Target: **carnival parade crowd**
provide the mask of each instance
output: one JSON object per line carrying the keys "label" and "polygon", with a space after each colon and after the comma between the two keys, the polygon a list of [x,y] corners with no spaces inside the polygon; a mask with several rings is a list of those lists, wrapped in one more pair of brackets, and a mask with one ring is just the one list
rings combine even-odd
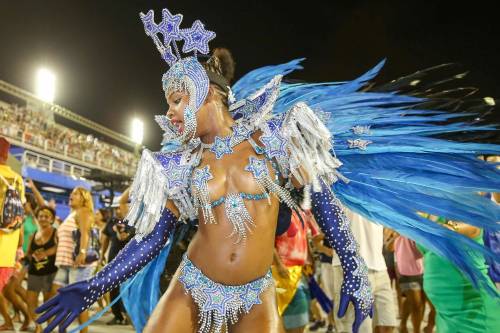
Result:
{"label": "carnival parade crowd", "polygon": [[[0,331],[12,331],[16,322],[20,322],[19,331],[42,332],[42,326],[34,322],[39,299],[48,300],[56,294],[58,288],[89,278],[115,257],[134,235],[134,229],[122,221],[128,209],[128,189],[123,193],[118,206],[112,209],[95,210],[90,192],[83,188],[75,188],[70,195],[71,214],[62,222],[56,217],[54,202],[47,202],[31,180],[26,182],[6,164],[9,147],[8,141],[3,136],[0,140],[0,174],[5,181],[17,188],[23,202],[24,214],[20,227],[8,229],[5,225],[0,231],[0,312],[3,321]],[[488,325],[500,330],[498,300],[486,292],[475,288],[451,263],[412,241],[353,212],[347,211],[360,251],[368,266],[368,274],[375,300],[373,318],[364,321],[359,332],[434,332],[437,321],[443,332],[468,332],[460,329],[484,324],[485,320],[491,321]],[[287,332],[351,332],[353,313],[349,309],[342,319],[337,316],[342,278],[342,271],[338,257],[320,230],[310,210],[306,209],[301,213],[293,212],[287,231],[276,237],[274,258],[272,270],[277,292],[278,310]],[[484,233],[475,227],[422,213],[422,215],[481,244],[485,244],[495,252],[499,249],[499,234]],[[163,293],[180,262],[186,246],[196,227],[190,226],[185,238],[180,237],[174,247],[161,281]],[[498,288],[500,280],[499,263],[486,263],[484,258],[477,258],[477,266]],[[108,309],[113,315],[107,325],[131,325],[125,308],[119,300]],[[95,258],[87,262],[79,251],[79,235],[89,233],[89,251],[94,251]],[[119,295],[119,289],[115,288],[99,300],[92,312],[104,309]],[[6,185],[0,181],[0,203],[5,201]],[[88,321],[89,315],[85,310],[79,317],[80,322]],[[495,202],[499,202],[499,194],[485,194]],[[80,332],[92,332],[92,325]],[[3,114],[3,121],[9,118]]]}
{"label": "carnival parade crowd", "polygon": [[0,103],[0,135],[2,135],[47,151],[52,152],[84,162],[127,175],[131,176],[134,172],[137,160],[133,153],[99,140],[91,134],[85,135],[74,130],[51,121],[43,112],[33,110],[28,106],[19,106],[15,104]]}

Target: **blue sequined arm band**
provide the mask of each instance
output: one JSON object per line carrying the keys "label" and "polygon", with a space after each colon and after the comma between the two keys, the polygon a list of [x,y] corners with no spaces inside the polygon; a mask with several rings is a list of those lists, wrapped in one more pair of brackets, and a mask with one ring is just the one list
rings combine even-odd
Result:
{"label": "blue sequined arm band", "polygon": [[133,239],[122,249],[114,260],[109,263],[100,271],[95,276],[89,280],[89,293],[85,300],[85,307],[87,308],[106,292],[115,288],[138,272],[148,263],[159,254],[166,243],[170,235],[174,231],[177,219],[170,210],[165,208],[162,213],[161,217],[152,232],[141,240]]}
{"label": "blue sequined arm band", "polygon": [[343,305],[347,306],[351,300],[354,304],[356,315],[356,326],[371,313],[373,302],[373,298],[368,279],[368,274],[365,262],[358,252],[358,245],[352,234],[349,221],[345,215],[341,204],[332,191],[324,181],[320,179],[321,192],[313,192],[311,195],[312,211],[318,224],[324,233],[326,238],[333,247],[338,255],[340,260],[344,275],[344,279],[341,289],[341,301],[339,313],[341,312]]}

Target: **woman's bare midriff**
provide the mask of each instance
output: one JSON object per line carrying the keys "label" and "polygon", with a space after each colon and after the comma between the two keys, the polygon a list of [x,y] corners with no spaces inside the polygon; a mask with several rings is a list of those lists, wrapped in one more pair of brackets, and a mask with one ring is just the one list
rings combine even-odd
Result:
{"label": "woman's bare midriff", "polygon": [[[233,231],[233,226],[226,216],[223,204],[213,210],[217,224],[205,224],[200,210],[199,230],[190,243],[187,253],[190,260],[207,276],[214,281],[227,285],[239,285],[247,283],[265,275],[272,264],[275,234],[279,205],[277,198],[272,194],[270,200],[245,200],[245,205],[255,224],[247,234],[247,239],[235,244],[237,236],[228,237]],[[262,193],[251,172],[244,171],[251,155],[262,159],[263,155],[256,155],[249,142],[244,142],[233,148],[234,152],[218,160],[209,152],[204,153],[200,167],[209,165],[213,178],[208,184],[211,202],[230,193]],[[269,168],[272,176],[274,172]]]}

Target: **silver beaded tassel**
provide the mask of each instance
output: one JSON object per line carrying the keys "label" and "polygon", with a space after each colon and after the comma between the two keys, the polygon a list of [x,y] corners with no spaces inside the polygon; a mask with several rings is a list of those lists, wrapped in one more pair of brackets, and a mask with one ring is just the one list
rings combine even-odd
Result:
{"label": "silver beaded tassel", "polygon": [[267,191],[277,195],[280,201],[284,202],[287,206],[295,210],[299,210],[299,208],[293,199],[288,191],[279,185],[274,182],[268,174],[264,174],[259,177],[255,177],[258,184],[266,189]]}
{"label": "silver beaded tassel", "polygon": [[198,332],[201,333],[222,332],[222,329],[225,325],[227,328],[227,323],[235,324],[238,319],[239,308],[228,308],[226,313],[223,314],[216,310],[206,311],[201,311],[199,321],[200,328]]}
{"label": "silver beaded tassel", "polygon": [[252,172],[253,175],[260,187],[268,193],[270,192],[276,194],[280,201],[285,202],[290,208],[298,210],[299,209],[297,205],[292,198],[289,192],[274,182],[270,176],[265,159],[261,159],[250,156],[249,159],[249,164],[245,168],[246,171]]}
{"label": "silver beaded tassel", "polygon": [[201,207],[205,223],[213,224],[217,224],[213,213],[209,195],[207,181],[213,178],[209,170],[209,166],[205,166],[204,168],[195,170],[192,177],[192,190],[195,203],[195,207]]}
{"label": "silver beaded tassel", "polygon": [[225,205],[225,211],[226,215],[233,226],[233,231],[228,237],[232,237],[237,234],[237,239],[235,243],[236,244],[243,240],[244,242],[247,237],[247,230],[251,233],[251,227],[256,227],[250,215],[247,210],[243,200],[240,194],[236,193],[231,193],[226,196]]}

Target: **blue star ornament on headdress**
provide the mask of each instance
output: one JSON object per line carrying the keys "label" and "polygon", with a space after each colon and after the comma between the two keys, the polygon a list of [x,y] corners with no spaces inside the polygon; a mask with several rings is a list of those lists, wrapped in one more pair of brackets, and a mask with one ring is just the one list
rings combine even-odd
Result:
{"label": "blue star ornament on headdress", "polygon": [[146,35],[151,36],[156,33],[159,32],[158,27],[158,26],[154,21],[154,12],[153,10],[149,10],[147,14],[140,13],[140,17],[144,25],[144,30],[145,28]]}
{"label": "blue star ornament on headdress", "polygon": [[162,10],[162,15],[163,19],[159,26],[159,30],[162,34],[164,38],[164,44],[166,45],[170,44],[174,40],[178,40],[182,39],[180,32],[180,25],[184,16],[181,14],[172,15],[166,8]]}
{"label": "blue star ornament on headdress", "polygon": [[[163,9],[162,14],[162,20],[158,25],[154,20],[154,11],[150,10],[145,14],[141,13],[140,17],[143,23],[146,34],[151,37],[162,57],[171,68],[162,76],[163,89],[167,94],[173,91],[182,91],[191,97],[184,113],[184,121],[185,127],[184,132],[177,137],[181,142],[185,142],[193,138],[197,127],[195,115],[205,100],[208,93],[210,83],[207,73],[197,58],[197,53],[208,54],[209,52],[208,42],[215,38],[216,34],[205,29],[203,24],[197,19],[190,29],[181,29],[180,26],[183,19],[183,14],[173,14],[167,9]],[[177,44],[180,40],[184,42],[181,55]],[[166,137],[171,137],[171,130]],[[163,42],[158,35],[162,35]],[[191,52],[194,54],[185,54]]]}
{"label": "blue star ornament on headdress", "polygon": [[[159,25],[154,22],[154,10],[149,10],[147,14],[140,13],[140,17],[143,23],[146,34],[147,35],[152,38],[154,42],[164,61],[171,66],[179,59],[172,51],[172,47],[168,44],[179,34],[175,30],[175,24],[177,21],[179,26],[182,19],[182,15],[177,15],[173,16],[167,11],[167,17],[164,12],[164,19]],[[164,37],[165,42],[163,45],[156,34],[162,33]],[[167,34],[167,26],[173,31],[173,35]],[[165,22],[165,16],[168,19]],[[176,18],[174,20],[170,18]],[[179,28],[177,25],[177,31]]]}
{"label": "blue star ornament on headdress", "polygon": [[192,24],[194,25],[189,29],[185,29],[181,31],[181,35],[185,43],[184,44],[182,50],[185,53],[193,51],[195,52],[199,52],[203,54],[208,54],[209,52],[208,42],[214,38],[215,38],[216,34],[211,31],[205,30],[203,23],[197,20]]}

